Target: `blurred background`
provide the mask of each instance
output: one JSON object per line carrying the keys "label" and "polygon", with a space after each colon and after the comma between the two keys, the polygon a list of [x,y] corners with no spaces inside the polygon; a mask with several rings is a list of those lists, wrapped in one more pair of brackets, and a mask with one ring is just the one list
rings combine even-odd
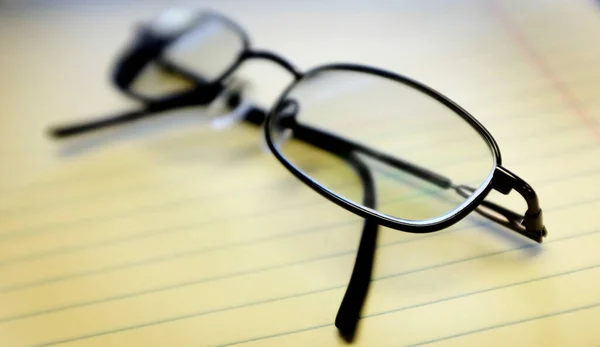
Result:
{"label": "blurred background", "polygon": [[[140,24],[169,8],[211,9],[227,15],[248,31],[254,47],[277,52],[303,70],[325,63],[352,62],[375,66],[414,78],[445,94],[480,120],[499,142],[505,165],[527,180],[540,194],[549,230],[558,239],[586,235],[597,227],[600,122],[598,84],[600,79],[598,34],[600,15],[597,2],[557,0],[462,1],[277,1],[273,0],[167,1],[0,1],[0,345],[7,346],[228,345],[239,342],[261,345],[343,345],[332,324],[351,271],[362,224],[360,219],[323,199],[293,177],[264,147],[261,128],[240,125],[218,131],[211,126],[211,116],[201,107],[172,112],[167,116],[120,127],[65,142],[47,137],[48,126],[91,119],[138,106],[111,85],[110,75],[118,54],[129,44]],[[514,345],[568,345],[573,336],[600,317],[597,309],[566,319],[531,323],[514,335],[492,327],[600,301],[584,283],[598,283],[598,271],[571,279],[486,294],[435,304],[464,294],[538,277],[594,264],[596,235],[551,246],[548,252],[529,248],[527,241],[472,216],[443,233],[413,235],[382,228],[372,288],[355,345],[413,345],[466,333],[448,345],[492,345],[499,333],[512,336]],[[247,62],[236,75],[251,81],[250,96],[258,105],[269,107],[291,78],[271,63]],[[600,341],[590,330],[581,336],[582,346]],[[520,199],[510,201],[522,212]],[[537,297],[542,288],[554,288]]]}

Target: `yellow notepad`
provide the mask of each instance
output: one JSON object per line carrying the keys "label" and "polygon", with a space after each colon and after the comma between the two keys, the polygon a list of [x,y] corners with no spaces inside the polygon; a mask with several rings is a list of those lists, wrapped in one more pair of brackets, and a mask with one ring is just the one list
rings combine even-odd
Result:
{"label": "yellow notepad", "polygon": [[[0,7],[0,42],[5,43],[0,58],[2,109],[0,144],[0,346],[343,346],[333,322],[351,272],[362,224],[360,219],[323,199],[292,176],[261,145],[261,130],[245,125],[214,131],[202,110],[192,109],[60,144],[45,138],[44,129],[49,125],[130,106],[107,85],[105,76],[115,53],[128,36],[131,25],[170,5],[156,2],[149,4],[47,4],[38,8],[15,4]],[[530,183],[539,194],[549,235],[541,247],[474,214],[441,233],[417,235],[381,228],[373,278],[354,346],[600,346],[600,217],[600,64],[600,7],[592,1],[513,1],[435,1],[347,3],[214,2],[214,8],[239,19],[259,45],[282,53],[303,68],[330,61],[353,61],[382,67],[419,79],[460,103],[489,129],[500,145],[505,165]],[[258,65],[243,71],[254,82],[258,100],[273,98],[278,89],[276,73]],[[505,200],[521,212],[520,199]]]}

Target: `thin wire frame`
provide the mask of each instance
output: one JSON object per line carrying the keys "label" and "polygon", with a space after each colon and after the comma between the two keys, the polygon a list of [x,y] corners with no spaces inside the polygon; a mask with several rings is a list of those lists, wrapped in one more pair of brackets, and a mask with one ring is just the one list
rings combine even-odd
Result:
{"label": "thin wire frame", "polygon": [[[459,221],[480,205],[492,188],[492,182],[495,174],[502,161],[500,150],[495,140],[486,128],[469,113],[451,100],[432,88],[410,78],[387,71],[372,67],[354,64],[330,64],[316,67],[305,73],[302,79],[296,79],[286,88],[268,114],[265,127],[265,138],[268,146],[278,160],[299,179],[316,191],[324,197],[342,207],[364,218],[374,218],[381,225],[406,232],[421,233],[435,232],[448,227]],[[494,161],[493,168],[482,183],[464,202],[454,209],[443,215],[425,220],[410,220],[394,217],[364,206],[341,196],[318,183],[305,173],[287,160],[274,143],[272,134],[270,130],[276,117],[276,113],[292,89],[304,79],[318,73],[332,70],[338,70],[351,71],[370,74],[395,81],[411,87],[430,96],[457,114],[477,131],[480,136],[484,139],[490,150]]]}
{"label": "thin wire frame", "polygon": [[[450,99],[429,86],[405,76],[373,67],[355,64],[331,64],[314,67],[306,72],[301,72],[285,59],[272,52],[253,50],[250,45],[250,39],[243,29],[232,21],[219,14],[208,12],[208,14],[223,20],[240,34],[240,38],[244,43],[244,50],[238,54],[238,58],[214,83],[221,83],[237,70],[248,59],[262,59],[274,62],[292,74],[294,79],[284,90],[278,100],[265,115],[256,116],[256,112],[261,114],[265,111],[255,111],[254,118],[266,117],[265,132],[265,140],[269,148],[278,160],[299,179],[324,197],[336,204],[361,217],[375,220],[378,224],[397,230],[414,233],[427,233],[442,230],[456,223],[475,210],[485,217],[503,225],[537,242],[541,242],[547,234],[542,218],[542,212],[535,192],[527,183],[502,166],[502,159],[499,147],[491,134],[476,118]],[[275,112],[287,95],[303,78],[325,70],[348,70],[376,75],[409,86],[433,98],[457,114],[471,126],[484,140],[490,149],[494,161],[493,168],[482,184],[470,194],[465,194],[468,189],[456,190],[466,199],[459,207],[441,216],[421,221],[410,220],[393,217],[344,198],[321,185],[290,163],[274,144],[270,130]],[[490,202],[484,200],[492,189],[507,195],[513,188],[526,200],[528,207],[526,213],[522,216]],[[479,207],[483,207],[493,212],[484,211]],[[333,135],[332,140],[337,138]]]}

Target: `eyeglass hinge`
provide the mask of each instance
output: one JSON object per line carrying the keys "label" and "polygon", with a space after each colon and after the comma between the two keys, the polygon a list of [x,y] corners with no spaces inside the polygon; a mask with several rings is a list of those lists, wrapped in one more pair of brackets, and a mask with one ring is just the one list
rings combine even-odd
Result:
{"label": "eyeglass hinge", "polygon": [[527,204],[527,209],[520,223],[523,229],[519,230],[515,230],[527,237],[541,243],[543,238],[547,236],[547,231],[543,222],[542,211],[540,207],[537,195],[530,185],[504,167],[498,166],[495,171],[492,182],[492,188],[503,194],[507,194],[514,189],[524,198]]}
{"label": "eyeglass hinge", "polygon": [[509,175],[503,168],[499,167],[495,171],[493,177],[492,184],[492,188],[502,194],[506,195],[510,193],[513,188],[515,184],[515,180],[513,176]]}

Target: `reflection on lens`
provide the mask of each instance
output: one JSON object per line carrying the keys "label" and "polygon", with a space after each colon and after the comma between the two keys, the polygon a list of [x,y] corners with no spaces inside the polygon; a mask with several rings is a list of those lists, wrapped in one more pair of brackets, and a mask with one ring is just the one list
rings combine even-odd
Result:
{"label": "reflection on lens", "polygon": [[240,34],[233,25],[218,17],[210,15],[203,15],[195,23],[172,43],[168,46],[163,54],[164,59],[182,69],[210,82],[221,76],[228,68],[234,64],[244,47],[244,41]]}
{"label": "reflection on lens", "polygon": [[155,38],[166,41],[159,55],[138,73],[130,86],[131,91],[138,95],[149,98],[158,98],[165,97],[191,89],[194,85],[192,80],[165,70],[165,63],[179,71],[193,76],[197,79],[206,83],[211,82],[223,75],[236,61],[244,48],[244,39],[242,35],[234,25],[221,17],[210,13],[202,14],[183,9],[172,9],[166,11],[150,22],[149,27]]}
{"label": "reflection on lens", "polygon": [[[278,150],[287,161],[322,186],[343,198],[360,205],[362,198],[347,195],[345,191],[361,191],[349,183],[337,182],[328,168],[335,167],[330,155],[319,161],[313,161],[314,152],[333,152],[342,158],[352,152],[364,161],[373,173],[377,192],[377,211],[396,218],[423,221],[456,213],[472,196],[466,199],[457,194],[451,186],[465,184],[477,189],[488,183],[496,161],[487,142],[468,122],[450,108],[419,90],[389,78],[370,73],[338,69],[329,69],[310,72],[286,94],[269,120],[268,129]],[[276,141],[283,130],[292,131],[294,139],[286,141]]]}

